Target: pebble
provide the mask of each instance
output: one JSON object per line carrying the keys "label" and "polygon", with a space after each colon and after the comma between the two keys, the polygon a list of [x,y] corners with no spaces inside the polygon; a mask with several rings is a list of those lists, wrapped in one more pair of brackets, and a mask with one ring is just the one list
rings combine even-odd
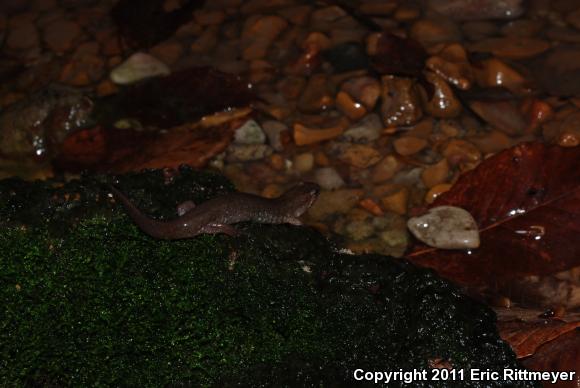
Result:
{"label": "pebble", "polygon": [[566,15],[566,22],[575,28],[579,30],[580,30],[580,7],[574,11]]}
{"label": "pebble", "polygon": [[273,120],[269,120],[262,123],[262,128],[266,135],[269,143],[272,148],[277,151],[281,151],[283,148],[281,137],[282,133],[288,130],[288,126],[282,122]]}
{"label": "pebble", "polygon": [[113,82],[120,85],[128,85],[149,78],[159,76],[168,76],[171,72],[169,67],[158,59],[148,54],[140,52],[138,52],[132,55],[121,64],[112,70],[110,74],[110,77]]}
{"label": "pebble", "polygon": [[496,101],[492,102],[478,101],[474,101],[469,104],[472,110],[493,128],[500,130],[511,136],[515,136],[523,134],[527,126],[527,123],[522,113],[513,101]]}
{"label": "pebble", "polygon": [[78,39],[81,32],[80,26],[76,23],[72,21],[62,20],[58,19],[47,26],[44,30],[43,37],[50,49],[57,53],[61,54],[73,47],[74,41]]}
{"label": "pebble", "polygon": [[10,21],[10,29],[6,40],[6,44],[8,48],[17,50],[21,50],[34,48],[38,46],[38,32],[35,25],[32,20],[28,21],[23,21],[16,24]]}
{"label": "pebble", "polygon": [[431,204],[442,194],[450,190],[452,186],[452,184],[447,183],[443,183],[434,186],[427,192],[424,199],[427,204]]}
{"label": "pebble", "polygon": [[353,241],[360,241],[370,237],[374,234],[374,228],[371,222],[366,220],[362,221],[353,221],[346,224],[345,229],[345,236],[349,239]]}
{"label": "pebble", "polygon": [[314,155],[311,152],[298,154],[294,156],[294,169],[300,173],[306,173],[312,170],[314,165]]}
{"label": "pebble", "polygon": [[369,68],[369,62],[368,57],[362,44],[353,42],[347,42],[340,44],[334,46],[328,50],[324,51],[323,56],[326,61],[332,64],[335,73],[342,73],[357,70]]}
{"label": "pebble", "polygon": [[452,118],[458,116],[462,110],[462,104],[456,97],[452,89],[442,77],[432,72],[424,72],[426,80],[432,84],[434,89],[432,98],[424,103],[424,107],[425,111],[435,118]]}
{"label": "pebble", "polygon": [[339,124],[333,127],[327,128],[309,128],[304,125],[299,123],[295,123],[293,129],[294,129],[293,134],[295,143],[300,146],[301,145],[305,145],[312,144],[336,138],[340,136],[344,131],[344,126]]}
{"label": "pebble", "polygon": [[302,26],[306,24],[310,15],[312,11],[312,6],[308,5],[295,5],[297,6],[292,6],[281,9],[277,11],[278,14],[288,21],[293,24]]}
{"label": "pebble", "polygon": [[493,130],[488,133],[483,134],[478,136],[469,137],[468,141],[472,143],[484,154],[494,154],[498,152],[508,148],[514,145],[515,143],[514,139],[513,139],[501,131]]}
{"label": "pebble", "polygon": [[442,160],[437,163],[425,168],[421,174],[421,178],[424,184],[427,188],[431,188],[439,184],[441,184],[448,180],[449,172],[449,165],[447,159],[443,158]]}
{"label": "pebble", "polygon": [[288,22],[280,16],[272,15],[267,15],[258,17],[249,17],[246,21],[241,36],[242,58],[246,60],[261,59],[265,57],[270,47],[279,34],[287,28]]}
{"label": "pebble", "polygon": [[413,155],[419,152],[425,148],[429,144],[425,139],[409,136],[397,138],[393,143],[393,145],[397,153],[403,156],[408,156]]}
{"label": "pebble", "polygon": [[359,168],[367,168],[377,163],[381,160],[381,155],[378,150],[373,147],[367,145],[357,144],[349,145],[338,155],[338,159],[354,167]]}
{"label": "pebble", "polygon": [[[218,42],[219,26],[212,25],[205,28],[200,36],[195,39],[190,46],[191,53],[199,54],[204,54],[209,52],[217,46]],[[232,52],[238,52],[238,50],[233,50]]]}
{"label": "pebble", "polygon": [[344,180],[336,170],[335,168],[331,167],[324,167],[316,170],[314,177],[316,183],[324,190],[335,190],[340,188],[344,186],[345,184]]}
{"label": "pebble", "polygon": [[478,41],[497,35],[499,32],[498,26],[494,22],[480,21],[474,21],[470,22],[467,22],[462,25],[463,34],[468,40],[473,41]]}
{"label": "pebble", "polygon": [[506,0],[502,1],[492,0],[428,0],[427,5],[438,13],[452,18],[456,20],[475,20],[498,19],[514,19],[525,13],[525,4],[523,0]]}
{"label": "pebble", "polygon": [[436,44],[445,43],[457,42],[461,41],[461,32],[457,25],[452,20],[440,18],[435,19],[421,19],[412,24],[409,34],[411,38],[419,42],[423,47],[427,48]]}
{"label": "pebble", "polygon": [[266,135],[258,123],[254,120],[248,120],[234,132],[234,144],[264,144],[266,140]]}
{"label": "pebble", "polygon": [[386,126],[401,126],[413,124],[420,120],[423,114],[421,107],[421,103],[420,96],[415,81],[409,78],[398,77],[391,75],[386,75],[381,78],[382,82],[382,97],[381,114],[383,122]]}
{"label": "pebble", "polygon": [[380,118],[377,114],[373,113],[368,115],[367,115],[361,120],[349,127],[343,134],[342,138],[348,141],[359,143],[369,143],[379,139],[383,128]]}
{"label": "pebble", "polygon": [[267,145],[263,144],[231,144],[228,148],[227,153],[226,160],[230,162],[243,162],[248,161],[259,160],[271,155],[273,151],[271,147]]}
{"label": "pebble", "polygon": [[479,52],[490,53],[499,57],[518,60],[531,58],[539,55],[546,51],[550,48],[550,43],[542,39],[530,38],[506,37],[504,38],[491,38],[471,44],[469,47],[470,51],[475,52]]}
{"label": "pebble", "polygon": [[358,120],[365,116],[367,113],[366,109],[358,102],[354,101],[352,97],[343,91],[340,91],[336,97],[336,105],[338,109],[348,117],[353,120]]}
{"label": "pebble", "polygon": [[359,203],[364,194],[363,190],[355,189],[340,189],[333,191],[321,191],[319,198],[310,209],[308,212],[309,216],[314,220],[323,220],[329,216],[336,214],[346,214]]}
{"label": "pebble", "polygon": [[383,208],[387,211],[389,211],[399,215],[405,215],[407,211],[407,206],[409,195],[409,190],[405,187],[403,187],[393,193],[380,197],[380,202]]}
{"label": "pebble", "polygon": [[224,12],[220,10],[213,10],[199,9],[194,12],[194,19],[197,24],[202,26],[213,25],[221,25],[224,21],[226,16]]}
{"label": "pebble", "polygon": [[484,88],[490,88],[503,87],[517,94],[519,94],[526,86],[528,82],[520,73],[504,62],[496,58],[491,58],[486,60],[480,61],[474,73],[477,83]]}
{"label": "pebble", "polygon": [[462,208],[449,206],[441,206],[430,209],[426,214],[418,217],[409,218],[407,225],[411,233],[419,240],[432,247],[444,249],[469,249],[478,248],[480,244],[479,234],[477,225],[471,214]]}
{"label": "pebble", "polygon": [[358,77],[352,78],[344,82],[341,86],[341,90],[347,93],[351,96],[358,102],[359,102],[369,111],[375,108],[377,101],[381,94],[381,87],[379,82],[373,77],[364,76],[362,77]]}
{"label": "pebble", "polygon": [[456,44],[447,46],[437,55],[430,57],[426,62],[426,67],[434,72],[459,89],[464,90],[471,88],[474,78],[474,72],[471,65],[468,60],[466,52],[462,45]]}
{"label": "pebble", "polygon": [[331,107],[334,106],[334,94],[330,86],[328,76],[324,74],[317,74],[310,77],[304,90],[298,102],[298,109],[305,113],[318,113]]}
{"label": "pebble", "polygon": [[174,41],[170,41],[166,42],[163,42],[151,48],[149,52],[152,56],[158,59],[162,62],[168,65],[172,65],[176,63],[183,56],[184,49],[181,43]]}
{"label": "pebble", "polygon": [[471,165],[479,163],[481,159],[481,154],[480,150],[471,143],[467,141],[459,139],[453,139],[446,145],[442,153],[449,163],[450,166],[455,166],[460,164],[464,164]]}
{"label": "pebble", "polygon": [[105,64],[99,52],[99,44],[96,42],[87,42],[79,46],[68,62],[62,69],[60,76],[60,81],[66,84],[74,86],[86,86],[98,81],[104,74],[105,68]]}
{"label": "pebble", "polygon": [[387,155],[379,162],[374,166],[371,175],[371,180],[375,183],[379,183],[387,181],[390,179],[401,169],[402,165],[395,156],[391,155]]}

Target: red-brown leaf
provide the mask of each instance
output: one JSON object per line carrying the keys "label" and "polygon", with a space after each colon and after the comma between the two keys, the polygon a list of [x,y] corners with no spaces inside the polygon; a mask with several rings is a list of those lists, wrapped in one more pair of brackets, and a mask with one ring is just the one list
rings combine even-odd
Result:
{"label": "red-brown leaf", "polygon": [[524,143],[502,152],[486,160],[474,170],[463,175],[451,189],[436,200],[431,206],[451,205],[464,208],[472,214],[480,229],[481,245],[479,249],[464,251],[439,250],[418,245],[406,257],[416,264],[433,268],[443,276],[463,285],[496,285],[524,275],[544,275],[568,269],[580,265],[580,148],[564,148],[557,146],[548,146],[542,143]]}

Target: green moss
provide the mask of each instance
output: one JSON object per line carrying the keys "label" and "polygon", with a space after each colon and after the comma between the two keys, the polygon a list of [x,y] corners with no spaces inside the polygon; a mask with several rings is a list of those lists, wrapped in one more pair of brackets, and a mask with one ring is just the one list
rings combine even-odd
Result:
{"label": "green moss", "polygon": [[[382,371],[428,367],[428,360],[447,359],[456,367],[498,369],[517,366],[513,352],[498,338],[492,311],[460,294],[455,288],[428,271],[379,255],[355,256],[341,254],[319,234],[307,228],[249,224],[238,225],[245,235],[235,238],[206,235],[183,241],[156,241],[143,234],[128,220],[121,208],[114,207],[99,188],[106,177],[89,177],[56,189],[49,183],[26,184],[18,181],[1,182],[0,211],[5,217],[0,237],[0,299],[5,313],[0,315],[0,385],[87,386],[322,386],[353,385],[352,372],[357,368]],[[190,197],[206,199],[231,187],[220,178],[184,170],[167,186],[158,172],[119,178],[119,185],[152,214],[170,216],[176,203]],[[33,204],[44,217],[34,217],[32,222],[25,222],[27,204],[5,190],[27,195],[45,206]],[[65,192],[78,199],[53,203],[50,199]],[[57,232],[52,217],[60,217],[61,229]]]}

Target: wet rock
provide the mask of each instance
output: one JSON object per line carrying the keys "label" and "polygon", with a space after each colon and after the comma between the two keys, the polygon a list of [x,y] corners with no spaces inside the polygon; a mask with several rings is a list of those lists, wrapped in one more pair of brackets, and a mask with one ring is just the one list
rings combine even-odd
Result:
{"label": "wet rock", "polygon": [[476,113],[492,127],[500,130],[511,136],[522,135],[527,126],[527,123],[518,107],[511,101],[500,101],[494,102],[474,101],[469,104],[472,110]]}
{"label": "wet rock", "polygon": [[357,205],[364,194],[363,190],[353,189],[341,189],[333,191],[321,191],[319,198],[309,210],[308,215],[314,220],[322,220],[334,214],[346,214]]}
{"label": "wet rock", "polygon": [[300,173],[306,173],[312,170],[314,163],[314,154],[307,152],[309,153],[302,153],[294,156],[294,169]]}
{"label": "wet rock", "polygon": [[260,126],[256,121],[252,120],[248,120],[240,127],[235,131],[234,136],[234,143],[239,144],[262,144],[266,141],[266,136],[264,132]]}
{"label": "wet rock", "polygon": [[404,156],[409,156],[417,153],[424,149],[428,144],[425,139],[410,136],[406,136],[397,139],[392,143],[397,153]]}
{"label": "wet rock", "polygon": [[339,154],[338,158],[342,161],[354,167],[359,168],[366,168],[378,163],[381,158],[381,155],[378,150],[370,146],[358,144],[353,145],[346,145],[343,151]]}
{"label": "wet rock", "polygon": [[[193,53],[200,54],[205,54],[209,52],[217,46],[218,40],[219,26],[215,26],[211,25],[204,29],[202,34],[191,44],[190,49]],[[236,52],[239,50],[235,50],[232,52]]]}
{"label": "wet rock", "polygon": [[335,73],[347,72],[362,69],[367,69],[369,65],[368,57],[363,46],[360,43],[348,42],[334,46],[330,49],[323,52],[323,56],[326,61],[332,64]]}
{"label": "wet rock", "polygon": [[384,1],[366,0],[362,1],[359,7],[360,12],[367,15],[380,16],[387,16],[392,14],[397,7],[397,3],[393,1]]}
{"label": "wet rock", "polygon": [[462,104],[455,96],[451,87],[447,84],[443,78],[436,74],[431,72],[425,72],[425,79],[433,85],[433,93],[432,98],[425,103],[424,106],[425,111],[435,118],[452,118],[458,116],[461,112],[462,108]]}
{"label": "wet rock", "polygon": [[380,117],[377,114],[374,113],[367,115],[361,120],[351,126],[344,132],[343,137],[345,140],[359,143],[367,143],[375,141],[380,137],[383,127]]}
{"label": "wet rock", "polygon": [[344,126],[340,124],[336,126],[328,128],[309,128],[304,125],[299,123],[295,123],[293,132],[294,140],[297,145],[303,145],[312,144],[336,138],[340,136],[344,131]]}
{"label": "wet rock", "polygon": [[363,77],[358,77],[349,79],[342,84],[341,89],[353,97],[356,101],[361,103],[369,111],[374,108],[381,93],[381,87],[378,81],[372,77],[365,76]]}
{"label": "wet rock", "polygon": [[271,155],[273,151],[271,147],[267,145],[263,144],[233,144],[228,147],[226,159],[230,162],[243,162],[248,161],[259,160]]}
{"label": "wet rock", "polygon": [[402,166],[400,162],[393,155],[389,155],[384,157],[381,161],[374,166],[371,174],[371,178],[373,183],[377,183],[384,182],[390,179],[400,170]]}
{"label": "wet rock", "polygon": [[460,44],[452,44],[447,46],[437,55],[430,57],[426,62],[426,67],[431,70],[451,84],[460,89],[465,90],[470,88],[474,79],[474,73],[470,63],[469,63],[465,49]]}
{"label": "wet rock", "polygon": [[350,222],[345,225],[345,231],[344,235],[350,240],[355,241],[360,241],[372,236],[374,233],[374,228],[370,220],[358,220]]}
{"label": "wet rock", "polygon": [[337,171],[332,167],[324,167],[316,170],[314,177],[316,183],[324,190],[335,190],[342,187],[346,184],[343,179]]}
{"label": "wet rock", "polygon": [[283,132],[288,130],[288,126],[282,122],[271,120],[262,123],[262,128],[268,138],[268,142],[274,150],[279,151],[283,149],[283,145],[281,139],[281,135]]}
{"label": "wet rock", "polygon": [[550,43],[544,40],[532,38],[507,37],[505,38],[492,38],[477,42],[469,46],[470,51],[475,52],[491,53],[492,54],[499,57],[519,60],[531,58],[539,55],[546,51],[550,48]]}
{"label": "wet rock", "polygon": [[438,18],[440,19],[421,19],[417,21],[411,26],[410,33],[410,37],[420,43],[423,47],[427,47],[442,43],[446,43],[457,42],[461,40],[461,32],[455,23],[448,19]]}
{"label": "wet rock", "polygon": [[92,110],[93,103],[76,89],[54,85],[33,94],[6,108],[0,116],[0,153],[11,158],[32,158],[41,159],[54,156],[60,145],[69,133],[85,125]]}
{"label": "wet rock", "polygon": [[75,86],[86,86],[95,82],[101,79],[104,73],[105,68],[105,64],[99,52],[99,45],[95,42],[88,42],[79,46],[70,60],[63,68],[60,77],[60,81],[67,84]]}
{"label": "wet rock", "polygon": [[382,97],[381,114],[383,122],[386,126],[399,126],[415,124],[423,115],[421,107],[420,95],[414,80],[413,79],[388,75],[382,77]]}
{"label": "wet rock", "polygon": [[496,130],[492,131],[479,136],[470,137],[468,140],[472,143],[484,154],[494,154],[498,152],[508,148],[514,145],[515,141],[503,132]]}
{"label": "wet rock", "polygon": [[279,9],[277,13],[285,19],[289,21],[290,23],[301,26],[306,24],[310,15],[312,11],[312,6],[308,5],[297,5],[295,6],[291,6],[280,10]]}
{"label": "wet rock", "polygon": [[575,46],[561,46],[549,52],[544,56],[538,58],[531,63],[531,68],[534,76],[539,82],[544,90],[554,95],[560,96],[575,95],[580,95],[580,49]]}
{"label": "wet rock", "polygon": [[110,76],[111,80],[117,84],[126,85],[140,81],[144,79],[159,76],[168,76],[171,72],[169,67],[158,59],[148,54],[140,52],[137,52],[111,71]]}
{"label": "wet rock", "polygon": [[427,192],[424,199],[425,203],[429,204],[433,203],[438,196],[449,190],[452,186],[452,184],[444,183],[433,186],[428,192]]}
{"label": "wet rock", "polygon": [[418,239],[428,245],[436,248],[447,249],[471,249],[479,247],[480,242],[477,224],[469,212],[461,208],[449,206],[441,206],[430,209],[426,214],[419,217],[414,217],[409,220],[407,225],[412,234]]}
{"label": "wet rock", "polygon": [[353,100],[353,98],[344,91],[340,91],[336,97],[336,107],[343,113],[348,117],[353,120],[358,120],[365,116],[367,112],[365,108],[359,103]]}
{"label": "wet rock", "polygon": [[523,0],[507,0],[503,1],[491,0],[428,0],[427,5],[438,13],[452,18],[456,20],[474,20],[497,19],[514,19],[525,13],[525,5]]}
{"label": "wet rock", "polygon": [[409,190],[405,187],[403,187],[392,193],[384,196],[380,198],[381,206],[387,211],[389,211],[399,215],[405,215],[407,211],[407,206],[409,194]]}
{"label": "wet rock", "polygon": [[334,94],[330,85],[329,82],[328,76],[324,74],[318,74],[311,76],[298,102],[298,109],[303,112],[308,113],[316,113],[328,109],[334,105]]}
{"label": "wet rock", "polygon": [[441,184],[447,181],[449,174],[449,164],[445,158],[438,162],[424,169],[421,178],[424,184],[427,188],[431,188],[439,184]]}
{"label": "wet rock", "polygon": [[278,91],[288,100],[296,100],[301,94],[306,84],[306,81],[304,77],[289,76],[285,77],[278,82],[276,86]]}
{"label": "wet rock", "polygon": [[43,37],[49,48],[58,53],[63,53],[73,47],[73,43],[78,39],[81,32],[80,26],[76,23],[72,21],[56,19],[57,20],[49,24],[44,31]]}
{"label": "wet rock", "polygon": [[580,32],[577,31],[571,28],[559,26],[553,26],[545,31],[546,38],[552,41],[557,41],[565,43],[573,43],[577,44],[580,43]]}
{"label": "wet rock", "polygon": [[32,20],[25,20],[17,23],[9,22],[10,28],[6,41],[6,46],[11,49],[20,50],[29,49],[38,46],[38,32],[34,23]]}
{"label": "wet rock", "polygon": [[523,19],[515,20],[508,23],[501,28],[501,33],[507,36],[513,37],[526,38],[531,38],[535,36],[545,27],[545,23],[539,20]]}
{"label": "wet rock", "polygon": [[479,21],[470,21],[472,22],[467,22],[462,25],[462,31],[464,36],[470,41],[474,41],[474,42],[482,40],[498,35],[499,31],[498,27],[495,22]]}
{"label": "wet rock", "polygon": [[458,139],[452,139],[445,147],[442,153],[447,160],[450,166],[454,166],[462,164],[471,166],[475,166],[481,159],[481,151],[471,143],[467,141]]}
{"label": "wet rock", "polygon": [[523,75],[501,60],[495,58],[491,58],[479,62],[474,74],[479,85],[484,88],[494,88],[503,87],[517,94],[519,94],[527,88],[528,82]]}
{"label": "wet rock", "polygon": [[152,56],[158,59],[162,62],[168,65],[172,65],[176,63],[181,57],[183,53],[184,49],[181,43],[177,42],[163,42],[151,48],[149,52]]}
{"label": "wet rock", "polygon": [[244,60],[260,59],[265,57],[268,50],[278,35],[288,26],[288,22],[281,17],[273,15],[268,15],[255,18],[248,18],[242,32],[241,38],[242,56]]}
{"label": "wet rock", "polygon": [[194,19],[196,23],[202,26],[213,25],[221,25],[225,19],[226,15],[222,10],[218,10],[214,9],[210,10],[206,9],[199,9],[194,12]]}
{"label": "wet rock", "polygon": [[338,20],[346,15],[345,11],[341,8],[337,6],[331,6],[317,9],[312,12],[310,20],[310,24],[316,26],[330,26]]}

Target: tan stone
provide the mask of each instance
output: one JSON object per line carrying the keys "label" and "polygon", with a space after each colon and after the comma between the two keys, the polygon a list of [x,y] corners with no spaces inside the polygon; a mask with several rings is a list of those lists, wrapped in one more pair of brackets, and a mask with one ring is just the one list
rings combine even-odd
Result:
{"label": "tan stone", "polygon": [[381,161],[374,166],[372,171],[371,178],[373,183],[377,183],[384,182],[392,178],[401,168],[401,164],[394,155],[389,155],[384,157]]}
{"label": "tan stone", "polygon": [[470,45],[469,49],[473,52],[487,52],[499,57],[520,60],[535,57],[546,51],[551,47],[550,43],[544,40],[532,38],[506,37],[504,38],[491,38],[480,41]]}
{"label": "tan stone", "polygon": [[118,86],[114,84],[111,80],[107,79],[104,80],[98,84],[96,91],[98,96],[106,96],[117,93],[119,89],[118,90]]}
{"label": "tan stone", "polygon": [[200,54],[208,53],[211,50],[217,45],[218,40],[219,26],[212,26],[207,27],[199,37],[191,44],[190,48],[193,53]]}
{"label": "tan stone", "polygon": [[397,153],[401,155],[406,156],[412,155],[419,152],[427,146],[427,140],[415,137],[405,136],[407,137],[402,137],[397,139],[392,143]]}
{"label": "tan stone", "polygon": [[44,31],[43,37],[49,48],[58,53],[63,53],[73,47],[73,43],[78,40],[81,33],[80,27],[76,22],[65,20],[57,20],[47,26]]}
{"label": "tan stone", "polygon": [[380,200],[382,206],[386,211],[390,211],[400,215],[405,215],[407,211],[407,205],[409,194],[409,190],[406,188],[401,188],[401,189],[391,194],[382,197]]}
{"label": "tan stone", "polygon": [[199,9],[194,12],[194,19],[196,23],[202,26],[213,25],[218,25],[222,24],[225,19],[225,13],[220,10]]}
{"label": "tan stone", "polygon": [[469,164],[478,163],[481,159],[481,152],[471,143],[467,141],[458,139],[455,139],[450,141],[444,149],[442,154],[446,157],[451,167],[460,164]]}
{"label": "tan stone", "polygon": [[364,191],[357,189],[341,189],[333,191],[322,191],[318,199],[310,209],[307,214],[314,220],[322,220],[331,215],[336,214],[346,214],[358,204],[364,195]]}
{"label": "tan stone", "polygon": [[351,96],[346,93],[341,91],[337,94],[336,99],[336,105],[338,109],[348,117],[353,120],[358,120],[365,116],[367,112],[365,108],[359,103],[353,100]]}
{"label": "tan stone", "polygon": [[443,184],[439,184],[434,186],[426,193],[425,197],[425,201],[427,204],[431,204],[442,194],[450,190],[452,186],[452,184],[444,183]]}
{"label": "tan stone", "polygon": [[314,155],[311,153],[303,153],[294,156],[294,166],[295,170],[301,173],[306,173],[312,170],[312,169],[314,165]]}
{"label": "tan stone", "polygon": [[388,75],[382,77],[382,99],[381,114],[383,121],[386,126],[397,126],[410,125],[416,123],[422,116],[421,102],[419,92],[413,79]]}
{"label": "tan stone", "polygon": [[270,15],[265,16],[261,16],[257,19],[253,18],[248,18],[242,32],[242,56],[244,60],[260,59],[265,57],[269,48],[278,35],[288,26],[288,22],[284,19],[278,16]]}
{"label": "tan stone", "polygon": [[325,110],[334,106],[334,97],[329,83],[328,76],[324,74],[317,74],[310,77],[304,90],[298,102],[298,109],[303,112],[308,113],[316,113]]}
{"label": "tan stone", "polygon": [[462,110],[462,104],[456,97],[453,91],[443,78],[432,72],[424,72],[426,80],[432,84],[434,88],[432,98],[424,103],[424,107],[425,111],[435,118],[452,118],[458,116]]}
{"label": "tan stone", "polygon": [[294,133],[293,131],[294,140],[297,145],[304,145],[317,143],[323,141],[329,140],[337,137],[341,135],[344,131],[345,127],[341,125],[335,126],[335,127],[319,129],[307,127],[299,123],[295,123],[293,127]]}
{"label": "tan stone", "polygon": [[443,159],[437,163],[430,166],[424,169],[421,175],[421,178],[424,184],[427,188],[431,188],[439,184],[444,183],[448,179],[449,171],[449,167],[447,159]]}
{"label": "tan stone", "polygon": [[169,42],[164,42],[152,47],[149,51],[150,54],[164,63],[168,65],[172,65],[176,63],[181,57],[183,53],[184,49],[180,42],[174,41],[167,41]]}
{"label": "tan stone", "polygon": [[349,146],[339,155],[339,159],[344,162],[352,166],[359,168],[366,168],[378,163],[381,158],[381,154],[374,148],[370,146],[358,144],[353,145]]}

